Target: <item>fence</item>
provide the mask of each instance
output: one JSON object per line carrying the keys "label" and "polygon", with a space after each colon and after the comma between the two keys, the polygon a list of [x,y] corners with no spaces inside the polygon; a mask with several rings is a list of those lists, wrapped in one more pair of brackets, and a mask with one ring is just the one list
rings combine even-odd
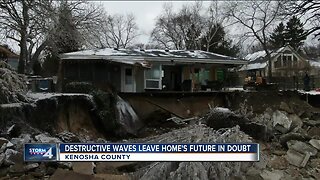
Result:
{"label": "fence", "polygon": [[[305,88],[304,85],[304,76],[296,76],[294,77],[273,77],[271,78],[271,82],[278,84],[278,88],[281,90],[302,90]],[[315,89],[320,87],[320,77],[318,76],[310,76],[310,80],[309,85],[310,89]]]}

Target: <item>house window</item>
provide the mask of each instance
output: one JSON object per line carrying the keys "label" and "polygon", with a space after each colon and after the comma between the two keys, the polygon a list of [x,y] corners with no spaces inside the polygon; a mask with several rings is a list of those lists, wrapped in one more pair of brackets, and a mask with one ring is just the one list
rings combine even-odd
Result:
{"label": "house window", "polygon": [[145,71],[145,89],[161,89],[161,76],[162,74],[161,65],[157,65],[156,64],[152,65],[152,68]]}
{"label": "house window", "polygon": [[292,56],[287,56],[287,59],[288,67],[292,67]]}
{"label": "house window", "polygon": [[288,63],[288,56],[287,55],[283,55],[283,67],[287,67]]}
{"label": "house window", "polygon": [[297,67],[298,65],[298,61],[296,56],[293,56],[293,67]]}
{"label": "house window", "polygon": [[125,71],[125,84],[127,85],[131,85],[133,82],[132,69],[130,68],[126,68]]}
{"label": "house window", "polygon": [[274,67],[276,68],[280,68],[281,66],[281,57],[280,55],[274,63]]}

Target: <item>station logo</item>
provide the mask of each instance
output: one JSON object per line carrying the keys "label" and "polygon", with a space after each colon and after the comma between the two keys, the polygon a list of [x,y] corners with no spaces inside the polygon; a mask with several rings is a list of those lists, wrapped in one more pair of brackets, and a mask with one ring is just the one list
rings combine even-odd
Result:
{"label": "station logo", "polygon": [[56,161],[57,159],[57,149],[56,144],[25,144],[24,147],[24,160],[27,161]]}

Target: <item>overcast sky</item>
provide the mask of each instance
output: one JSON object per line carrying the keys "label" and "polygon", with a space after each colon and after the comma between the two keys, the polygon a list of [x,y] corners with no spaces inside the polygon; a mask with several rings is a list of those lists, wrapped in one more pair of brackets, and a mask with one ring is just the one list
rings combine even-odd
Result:
{"label": "overcast sky", "polygon": [[[176,10],[180,9],[183,5],[184,4],[191,4],[195,2],[196,1],[99,1],[96,3],[101,3],[109,14],[113,14],[117,13],[121,14],[132,13],[135,15],[137,24],[142,34],[137,41],[138,42],[144,43],[148,43],[150,34],[155,24],[155,20],[157,16],[161,13],[163,6],[166,3],[172,3],[174,10]],[[211,1],[203,1],[203,7],[209,6],[210,2]]]}

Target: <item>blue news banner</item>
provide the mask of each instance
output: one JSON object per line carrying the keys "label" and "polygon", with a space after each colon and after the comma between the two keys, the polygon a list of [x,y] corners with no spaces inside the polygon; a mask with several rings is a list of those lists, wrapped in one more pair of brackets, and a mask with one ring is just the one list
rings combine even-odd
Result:
{"label": "blue news banner", "polygon": [[77,143],[62,143],[58,144],[25,144],[24,153],[24,160],[27,161],[259,161],[259,144],[253,143],[236,144],[234,143],[208,143],[204,144],[192,143],[171,144],[153,143],[152,144],[146,143],[104,143],[106,144],[98,143],[93,144]]}

